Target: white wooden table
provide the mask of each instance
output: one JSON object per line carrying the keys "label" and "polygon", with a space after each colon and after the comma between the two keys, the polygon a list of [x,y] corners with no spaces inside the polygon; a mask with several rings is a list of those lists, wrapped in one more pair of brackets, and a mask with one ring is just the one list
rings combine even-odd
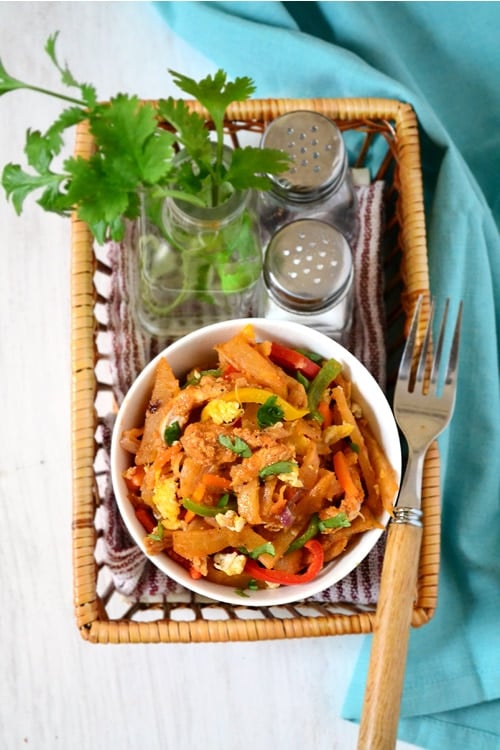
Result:
{"label": "white wooden table", "polygon": [[[350,636],[250,643],[99,646],[81,641],[73,618],[71,548],[69,221],[42,212],[30,198],[20,219],[1,192],[0,201],[0,233],[2,269],[0,276],[1,331],[0,342],[0,375],[2,412],[0,466],[0,568],[2,599],[0,610],[0,747],[9,750],[26,747],[35,750],[140,750],[198,750],[247,750],[251,748],[347,750],[356,746],[357,727],[340,719],[341,707],[362,639]],[[59,49],[78,79],[96,83],[101,99],[123,90],[148,98],[179,92],[169,81],[167,67],[195,76],[213,71],[217,65],[204,59],[172,34],[149,3],[65,2],[1,2],[0,7],[0,55],[7,70],[15,77],[58,88],[60,78],[42,49],[49,34],[60,29]],[[26,91],[0,98],[0,169],[10,160],[23,162],[24,133],[28,127],[45,130],[62,108],[59,102]],[[413,746],[399,742],[398,750]]]}

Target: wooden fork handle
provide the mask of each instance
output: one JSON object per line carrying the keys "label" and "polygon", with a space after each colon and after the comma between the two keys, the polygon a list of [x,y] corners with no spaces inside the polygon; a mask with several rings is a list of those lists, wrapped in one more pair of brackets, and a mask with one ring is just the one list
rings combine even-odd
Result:
{"label": "wooden fork handle", "polygon": [[[375,619],[374,632],[357,749],[362,750],[392,750],[396,744],[411,619],[415,599],[422,531],[421,525],[413,525],[412,521],[405,520],[404,509],[396,509],[403,512],[400,522],[390,522],[383,567],[378,605]],[[418,523],[418,511],[411,511],[410,516]]]}

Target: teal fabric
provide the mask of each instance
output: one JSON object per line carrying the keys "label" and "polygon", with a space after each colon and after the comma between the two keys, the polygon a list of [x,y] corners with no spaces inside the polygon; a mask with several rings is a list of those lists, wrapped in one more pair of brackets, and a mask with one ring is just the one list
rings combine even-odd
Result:
{"label": "teal fabric", "polygon": [[[176,2],[155,4],[164,20],[177,33],[230,75],[251,75],[257,84],[257,96],[296,97],[365,96],[398,98],[413,104],[420,122],[431,286],[437,301],[451,296],[453,310],[464,299],[463,339],[456,410],[452,424],[440,440],[443,490],[442,558],[438,609],[431,623],[411,634],[399,737],[432,750],[492,750],[500,747],[500,557],[499,552],[500,432],[499,328],[500,324],[500,7],[499,3],[271,2]],[[345,717],[359,718],[370,645],[366,638],[344,708]]]}

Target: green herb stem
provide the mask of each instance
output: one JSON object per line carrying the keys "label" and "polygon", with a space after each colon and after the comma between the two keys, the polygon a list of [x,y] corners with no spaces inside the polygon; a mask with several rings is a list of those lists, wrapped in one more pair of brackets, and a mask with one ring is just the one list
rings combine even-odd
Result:
{"label": "green herb stem", "polygon": [[82,100],[77,99],[57,92],[33,85],[27,84],[23,84],[21,88],[44,94],[64,101],[72,103],[81,107],[86,108],[88,104]]}

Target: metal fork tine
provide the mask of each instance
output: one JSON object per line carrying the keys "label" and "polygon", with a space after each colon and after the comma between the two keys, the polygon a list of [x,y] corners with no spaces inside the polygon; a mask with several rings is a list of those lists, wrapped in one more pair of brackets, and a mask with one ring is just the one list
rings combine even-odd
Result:
{"label": "metal fork tine", "polygon": [[418,365],[415,380],[415,388],[418,384],[423,388],[431,340],[433,318],[434,314],[434,303],[432,303],[428,322],[426,328]]}
{"label": "metal fork tine", "polygon": [[411,323],[409,332],[401,359],[396,387],[399,388],[403,382],[407,384],[410,378],[412,368],[414,351],[422,301],[422,297],[419,295]]}
{"label": "metal fork tine", "polygon": [[458,365],[461,325],[463,303],[460,302],[456,320],[454,332],[451,347],[447,371],[445,379],[445,386],[453,386],[455,379]]}
{"label": "metal fork tine", "polygon": [[434,392],[437,388],[441,361],[443,351],[445,334],[449,307],[449,298],[446,298],[441,325],[434,357],[433,360],[430,378],[431,385],[434,386]]}

